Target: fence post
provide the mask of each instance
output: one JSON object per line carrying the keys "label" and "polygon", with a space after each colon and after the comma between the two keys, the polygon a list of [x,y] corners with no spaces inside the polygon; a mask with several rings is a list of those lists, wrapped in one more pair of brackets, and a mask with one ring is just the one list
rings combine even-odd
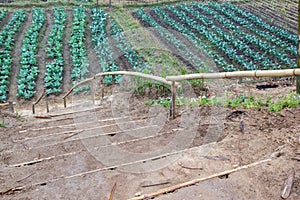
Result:
{"label": "fence post", "polygon": [[104,97],[104,85],[103,81],[104,77],[102,76],[100,76],[100,81],[101,95],[101,101]]}
{"label": "fence post", "polygon": [[95,101],[96,97],[95,92],[96,88],[95,84],[95,80],[92,80],[91,83],[91,92],[93,100],[93,105],[95,105],[96,99]]}
{"label": "fence post", "polygon": [[64,108],[68,107],[67,106],[66,97],[62,100],[64,100]]}
{"label": "fence post", "polygon": [[35,113],[35,104],[33,102],[32,107],[32,111],[34,115]]}
{"label": "fence post", "polygon": [[176,98],[175,100],[176,96],[176,90],[175,81],[172,81],[171,90],[172,95],[171,99],[170,110],[170,115],[171,119],[175,119],[175,109],[176,103],[175,105],[176,101]]}

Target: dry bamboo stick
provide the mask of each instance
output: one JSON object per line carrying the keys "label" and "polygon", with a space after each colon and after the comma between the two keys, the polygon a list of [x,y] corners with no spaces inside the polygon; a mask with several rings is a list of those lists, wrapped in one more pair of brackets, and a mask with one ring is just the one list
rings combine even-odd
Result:
{"label": "dry bamboo stick", "polygon": [[11,165],[8,167],[22,167],[28,165],[30,165],[42,162],[51,160],[59,158],[62,158],[73,155],[80,153],[87,150],[84,149],[79,151],[68,153],[63,154],[47,157],[29,161],[21,163],[13,164],[15,165]]}
{"label": "dry bamboo stick", "polygon": [[[148,74],[141,73],[139,72],[121,71],[116,71],[114,72],[107,72],[96,74],[94,77],[90,78],[87,79],[79,83],[78,83],[71,88],[62,98],[63,99],[64,99],[77,87],[81,85],[91,81],[98,77],[109,75],[125,75],[134,76],[142,78],[148,79],[159,82],[166,84],[171,86],[172,83],[161,77],[156,76]],[[176,86],[179,86],[178,82],[177,84],[176,82]]]}
{"label": "dry bamboo stick", "polygon": [[73,134],[79,132],[90,131],[92,130],[106,128],[111,126],[122,125],[138,122],[142,122],[146,120],[147,119],[141,119],[141,120],[125,122],[121,122],[116,124],[112,124],[97,126],[89,128],[81,129],[70,130],[70,131],[57,132],[45,135],[39,135],[31,137],[27,137],[19,141],[26,141],[41,138],[46,138],[50,136],[55,136],[69,134]]}
{"label": "dry bamboo stick", "polygon": [[[27,165],[29,165],[42,162],[45,161],[51,160],[53,159],[64,158],[68,156],[70,156],[86,151],[86,149],[82,149],[82,150],[74,152],[62,154],[54,156],[47,157],[41,158],[37,160],[33,160],[21,163],[13,164],[15,165],[11,165],[8,167],[19,167]],[[153,138],[161,136],[178,131],[185,130],[183,129],[174,129],[168,132],[164,132],[160,134],[157,134],[149,136],[136,139],[128,140],[120,142],[114,143],[107,145],[99,147],[95,147],[94,150],[98,150],[99,148],[103,148],[111,146],[116,146],[124,144],[129,143],[137,142]]]}
{"label": "dry bamboo stick", "polygon": [[109,200],[113,200],[113,196],[115,192],[117,185],[117,183],[115,183],[111,191]]}
{"label": "dry bamboo stick", "polygon": [[23,133],[35,131],[39,131],[52,129],[56,128],[54,129],[72,128],[73,128],[80,125],[84,125],[96,123],[101,122],[113,121],[122,119],[126,119],[129,117],[127,116],[123,117],[113,118],[109,118],[100,120],[86,122],[76,123],[75,125],[75,123],[63,125],[55,126],[43,127],[39,128],[29,129],[19,131],[19,133]]}
{"label": "dry bamboo stick", "polygon": [[293,184],[294,179],[295,175],[295,170],[293,170],[295,169],[291,170],[290,174],[286,181],[285,181],[283,186],[282,191],[281,197],[284,199],[287,199],[290,195]]}
{"label": "dry bamboo stick", "polygon": [[268,162],[272,160],[272,158],[267,158],[269,159],[262,160],[246,165],[241,166],[234,169],[228,170],[214,174],[209,176],[196,179],[192,180],[176,185],[162,189],[159,190],[155,192],[143,195],[129,199],[127,200],[143,200],[149,198],[157,197],[158,196],[166,193],[175,191],[182,188],[197,184],[197,183],[208,180],[214,178],[226,175],[239,171],[243,169],[247,169],[264,163]]}
{"label": "dry bamboo stick", "polygon": [[[29,185],[18,186],[8,189],[4,191],[0,191],[0,194],[3,195],[8,193],[12,193],[16,191],[20,191],[25,189],[28,188],[37,187],[35,186],[44,185],[50,183],[56,182],[62,180],[70,179],[72,178],[79,177],[90,174],[95,173],[102,171],[114,169],[125,166],[128,166],[140,163],[143,163],[147,161],[155,160],[169,156],[178,154],[183,153],[187,151],[192,150],[199,148],[198,146],[192,148],[181,150],[176,152],[168,153],[153,157],[139,160],[127,163],[120,164],[118,165],[101,168],[99,168],[92,170],[76,174],[67,176],[63,176],[56,178],[39,182],[34,183]],[[211,142],[213,143],[205,144],[208,145],[215,144],[215,142]],[[201,148],[206,145],[203,145],[199,147]]]}
{"label": "dry bamboo stick", "polygon": [[[154,126],[148,126],[140,127],[133,129],[124,130],[113,132],[105,133],[101,134],[97,134],[85,137],[80,137],[68,140],[66,140],[50,144],[48,144],[44,146],[39,146],[31,148],[29,149],[35,149],[49,147],[53,146],[67,143],[72,142],[84,140],[104,136],[116,134],[120,134],[122,133],[129,132],[133,131],[140,130],[148,128],[153,128],[158,126],[156,125],[152,125]],[[75,131],[72,133],[76,133]]]}
{"label": "dry bamboo stick", "polygon": [[285,69],[283,70],[266,70],[246,71],[225,72],[215,73],[203,73],[191,74],[176,76],[167,76],[166,79],[168,81],[179,81],[197,79],[210,79],[231,78],[236,78],[251,77],[255,78],[262,77],[283,77],[296,76],[300,76],[300,69]]}

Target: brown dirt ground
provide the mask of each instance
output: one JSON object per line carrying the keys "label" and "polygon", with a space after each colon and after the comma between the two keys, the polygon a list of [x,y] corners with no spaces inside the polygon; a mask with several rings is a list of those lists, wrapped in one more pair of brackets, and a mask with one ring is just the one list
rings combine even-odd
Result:
{"label": "brown dirt ground", "polygon": [[[293,168],[295,172],[295,180],[289,199],[295,200],[300,198],[300,171],[299,162],[291,158],[299,157],[300,145],[299,137],[300,123],[300,107],[285,109],[281,113],[268,112],[265,107],[261,110],[239,108],[235,109],[207,106],[203,106],[184,112],[188,107],[178,107],[178,117],[172,121],[167,120],[168,109],[159,107],[157,113],[153,112],[154,107],[145,106],[143,100],[121,94],[123,104],[127,99],[130,103],[126,109],[118,109],[119,104],[114,104],[113,99],[119,96],[117,92],[111,92],[114,96],[106,97],[102,100],[100,105],[94,106],[88,102],[63,110],[61,104],[51,110],[51,119],[36,119],[31,116],[19,117],[4,110],[0,111],[0,116],[5,118],[5,125],[12,126],[11,128],[0,127],[0,175],[0,185],[1,199],[108,199],[113,185],[117,183],[114,199],[127,199],[133,197],[137,193],[147,194],[161,189],[194,179],[207,176],[233,168],[269,158],[275,152],[279,152],[279,156],[266,163],[231,174],[227,177],[219,177],[154,198],[163,200],[208,199],[280,199],[282,185]],[[291,90],[295,90],[295,86],[287,87],[279,83],[279,87],[265,90],[257,90],[255,86],[267,83],[247,84],[231,84],[230,89],[235,94],[245,94],[251,92],[255,97],[267,95],[273,98],[285,95]],[[121,164],[116,161],[118,155],[101,148],[95,151],[89,149],[107,139],[112,143],[118,143],[121,148],[129,153],[145,153],[147,157],[141,158],[139,162],[125,154]],[[181,137],[181,142],[169,149],[168,154],[161,158],[162,154],[146,154],[161,149],[172,141],[176,141],[176,137]],[[151,137],[147,139],[122,143],[134,139],[136,135],[142,133]],[[112,166],[106,163],[97,156],[108,153]],[[238,115],[227,116],[235,110],[247,111],[245,115]],[[244,123],[245,134],[241,132],[240,126],[241,118]],[[157,114],[161,113],[165,121],[157,121]],[[224,160],[206,158],[205,156],[218,156]],[[188,118],[192,112],[196,112],[196,118]],[[198,121],[193,129],[190,121]],[[56,114],[70,112],[78,113],[60,115]],[[99,127],[103,136],[96,134]],[[77,111],[91,109],[82,113]],[[220,135],[214,135],[220,129]],[[113,117],[120,119],[107,120]],[[160,125],[160,129],[156,129],[156,125]],[[131,130],[125,135],[126,129]],[[82,131],[88,128],[92,131]],[[192,134],[192,141],[188,140]],[[29,163],[22,165],[23,161]],[[139,131],[133,130],[138,127]],[[148,169],[139,173],[143,169]]]}
{"label": "brown dirt ground", "polygon": [[11,69],[10,74],[10,76],[9,81],[10,79],[9,92],[8,99],[11,101],[16,101],[17,97],[17,76],[19,75],[20,71],[20,60],[21,50],[26,33],[30,26],[32,22],[32,12],[25,12],[26,16],[25,20],[22,24],[18,32],[16,33],[15,38],[15,43],[14,48],[12,52],[13,57],[12,55],[13,66]]}

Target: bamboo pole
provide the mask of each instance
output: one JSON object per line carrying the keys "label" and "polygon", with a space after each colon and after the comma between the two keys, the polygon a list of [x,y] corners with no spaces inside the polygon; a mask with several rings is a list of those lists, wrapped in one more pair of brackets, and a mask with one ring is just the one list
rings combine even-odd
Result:
{"label": "bamboo pole", "polygon": [[300,69],[285,69],[283,70],[266,70],[246,71],[225,72],[215,73],[203,73],[191,74],[176,76],[167,76],[166,79],[168,81],[180,81],[196,79],[210,79],[231,78],[242,78],[247,77],[251,78],[268,77],[283,77],[296,76],[300,76]]}
{"label": "bamboo pole", "polygon": [[241,166],[234,169],[228,170],[214,174],[209,176],[191,180],[186,182],[159,190],[155,192],[143,195],[129,199],[127,200],[142,200],[150,198],[153,198],[166,193],[173,192],[179,189],[193,185],[194,185],[201,182],[214,178],[226,175],[239,171],[243,169],[247,169],[264,163],[268,162],[272,160],[272,158],[270,158],[263,160],[259,161],[246,165]]}
{"label": "bamboo pole", "polygon": [[9,105],[9,103],[2,103],[1,102],[0,107],[4,107]]}
{"label": "bamboo pole", "polygon": [[[79,86],[86,83],[91,81],[95,79],[96,77],[100,77],[100,78],[107,75],[125,75],[134,76],[142,78],[148,79],[172,86],[172,82],[168,81],[165,79],[161,77],[156,76],[148,74],[141,73],[139,72],[121,71],[115,71],[113,72],[109,72],[99,73],[94,76],[95,77],[89,78],[83,81],[78,83],[71,88],[62,98],[63,99],[64,99],[71,94],[72,91]],[[176,82],[175,85],[177,88],[180,84]]]}
{"label": "bamboo pole", "polygon": [[35,113],[35,105],[38,104],[45,95],[46,94],[46,90],[45,87],[42,93],[38,99],[37,101],[32,103],[32,111],[34,115]]}

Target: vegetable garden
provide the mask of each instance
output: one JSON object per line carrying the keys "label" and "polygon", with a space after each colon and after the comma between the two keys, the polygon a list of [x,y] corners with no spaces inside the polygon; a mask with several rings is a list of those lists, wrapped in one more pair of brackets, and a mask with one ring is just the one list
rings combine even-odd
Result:
{"label": "vegetable garden", "polygon": [[[16,0],[11,3],[0,3],[0,131],[0,150],[1,162],[0,199],[126,199],[130,200],[145,199],[280,199],[299,199],[300,193],[299,183],[300,139],[299,131],[300,113],[300,92],[300,68],[296,68],[299,51],[297,29],[294,22],[297,10],[295,0],[265,1],[240,0],[204,1],[123,0],[113,1],[112,6],[96,5],[96,1],[85,0],[65,1],[26,1]],[[295,75],[297,87],[295,91]]]}
{"label": "vegetable garden", "polygon": [[[69,83],[70,87],[92,75],[90,71],[91,65],[88,58],[89,52],[96,51],[99,71],[106,72],[122,70],[128,70],[149,73],[153,72],[155,67],[147,62],[146,56],[132,45],[120,25],[104,8],[88,8],[81,6],[74,7],[54,7],[47,11],[43,8],[34,8],[29,11],[0,9],[0,22],[5,24],[0,33],[0,61],[1,65],[0,82],[0,102],[5,102],[9,99],[15,99],[8,90],[10,84],[14,84],[17,89],[17,98],[29,100],[36,97],[36,85],[43,85],[47,95],[57,95],[67,91],[62,90],[63,79],[66,68],[71,68],[70,79]],[[243,7],[229,3],[211,3],[205,4],[197,2],[186,4],[169,5],[147,9],[139,8],[132,11],[132,16],[137,19],[141,27],[151,27],[151,32],[155,37],[183,59],[192,65],[192,71],[211,71],[205,60],[195,52],[189,49],[192,47],[214,61],[220,71],[227,71],[267,69],[283,69],[296,67],[297,47],[297,37],[292,30],[284,29],[273,22],[264,20],[257,13]],[[14,47],[14,41],[18,39],[18,35],[29,14],[33,16],[23,41],[18,66],[12,66],[12,61],[16,59],[12,53]],[[103,82],[107,85],[120,82],[122,76],[106,76]],[[70,52],[70,60],[71,66],[66,66],[66,61],[64,57],[64,45],[67,45]],[[63,43],[68,25],[72,30],[67,44]],[[67,24],[66,9],[70,9],[72,13],[72,24]],[[47,35],[42,35],[47,22],[51,24],[51,32]],[[43,82],[36,80],[41,70],[46,72],[42,74]],[[45,51],[46,58],[40,58],[39,48]],[[11,76],[17,76],[17,83],[10,83]],[[16,75],[10,73],[12,67],[16,67],[18,72]],[[41,44],[43,37],[47,38],[46,47]],[[47,61],[44,67],[40,63],[40,59]],[[46,12],[50,12],[52,17],[46,17]],[[91,38],[86,37],[90,31]],[[79,89],[86,91],[88,87]],[[122,62],[117,58],[122,56]]]}

